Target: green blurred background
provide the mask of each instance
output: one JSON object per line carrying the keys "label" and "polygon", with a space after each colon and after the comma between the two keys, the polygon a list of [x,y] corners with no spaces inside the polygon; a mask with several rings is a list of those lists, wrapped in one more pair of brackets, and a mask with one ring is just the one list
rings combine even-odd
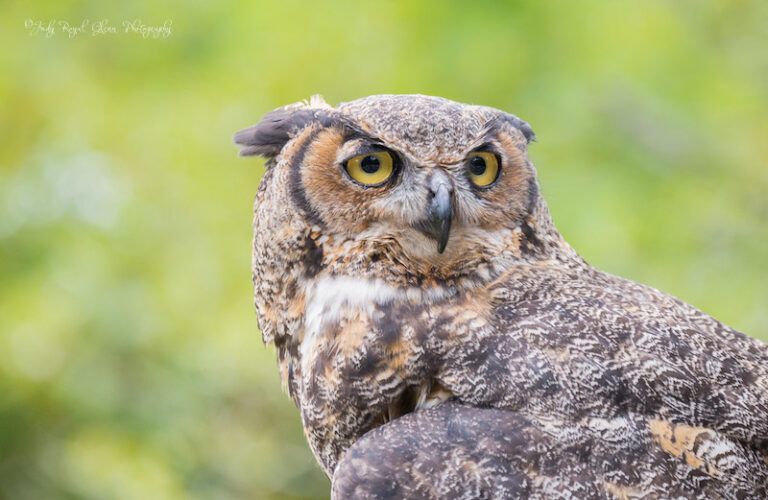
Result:
{"label": "green blurred background", "polygon": [[[16,499],[324,498],[329,486],[304,442],[297,412],[280,387],[272,349],[262,345],[251,303],[249,264],[251,202],[264,169],[260,160],[238,158],[230,136],[273,108],[321,92],[331,104],[375,93],[425,93],[502,108],[529,120],[539,137],[531,152],[560,230],[589,261],[608,271],[651,284],[680,297],[753,336],[768,339],[768,7],[767,1],[491,1],[241,2],[2,2],[0,20],[0,445],[0,497]],[[172,20],[172,36],[157,39],[122,33],[101,36],[31,33],[24,21],[107,21],[114,27],[136,18],[151,26]]]}

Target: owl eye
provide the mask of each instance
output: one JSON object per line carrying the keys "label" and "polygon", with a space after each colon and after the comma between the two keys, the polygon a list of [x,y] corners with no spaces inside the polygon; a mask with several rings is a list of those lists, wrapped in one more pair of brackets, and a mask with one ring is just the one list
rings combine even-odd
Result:
{"label": "owl eye", "polygon": [[365,186],[378,186],[382,184],[390,178],[394,172],[393,158],[390,153],[383,151],[379,151],[356,156],[348,160],[344,165],[345,170],[353,180]]}
{"label": "owl eye", "polygon": [[472,183],[479,187],[487,187],[494,183],[498,177],[499,173],[499,164],[496,155],[490,152],[478,151],[470,154],[466,161],[467,175]]}

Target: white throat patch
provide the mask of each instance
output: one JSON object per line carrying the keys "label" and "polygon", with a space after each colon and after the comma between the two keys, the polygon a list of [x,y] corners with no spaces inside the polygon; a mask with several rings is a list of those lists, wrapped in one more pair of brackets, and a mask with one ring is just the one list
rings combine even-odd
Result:
{"label": "white throat patch", "polygon": [[304,320],[304,336],[301,342],[301,350],[302,360],[306,360],[313,349],[324,323],[338,320],[341,311],[348,308],[358,309],[370,315],[377,306],[395,302],[429,303],[447,298],[456,292],[440,287],[424,290],[414,287],[407,288],[391,286],[381,279],[359,278],[344,276],[330,277],[321,275],[309,288],[307,295],[306,308]]}

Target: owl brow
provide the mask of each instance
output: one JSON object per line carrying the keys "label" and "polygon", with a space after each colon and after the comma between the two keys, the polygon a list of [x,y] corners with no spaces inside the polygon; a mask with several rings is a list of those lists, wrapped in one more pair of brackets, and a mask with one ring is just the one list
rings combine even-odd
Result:
{"label": "owl brow", "polygon": [[342,132],[342,138],[345,143],[352,140],[362,140],[369,143],[383,145],[383,142],[379,139],[367,133],[356,125],[344,119],[340,119],[333,124],[340,128]]}
{"label": "owl brow", "polygon": [[499,150],[497,137],[494,135],[486,135],[481,143],[477,146],[472,148],[468,153],[468,154],[476,152],[487,152],[495,154],[497,156],[501,156]]}
{"label": "owl brow", "polygon": [[399,155],[386,146],[383,142],[374,138],[360,138],[356,137],[349,140],[361,139],[363,142],[354,148],[354,149],[348,156],[352,157],[353,156],[378,152],[383,151],[391,152],[395,159],[399,158]]}

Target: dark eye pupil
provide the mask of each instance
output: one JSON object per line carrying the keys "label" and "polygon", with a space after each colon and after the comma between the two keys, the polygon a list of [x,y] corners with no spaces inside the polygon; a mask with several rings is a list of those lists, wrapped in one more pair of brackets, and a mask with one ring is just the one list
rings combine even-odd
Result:
{"label": "dark eye pupil", "polygon": [[469,169],[472,174],[478,176],[483,174],[486,170],[486,162],[482,157],[476,156],[471,158],[469,164]]}
{"label": "dark eye pupil", "polygon": [[363,171],[369,174],[372,174],[378,171],[380,167],[380,162],[378,158],[372,155],[369,155],[362,159],[361,164],[360,164]]}

